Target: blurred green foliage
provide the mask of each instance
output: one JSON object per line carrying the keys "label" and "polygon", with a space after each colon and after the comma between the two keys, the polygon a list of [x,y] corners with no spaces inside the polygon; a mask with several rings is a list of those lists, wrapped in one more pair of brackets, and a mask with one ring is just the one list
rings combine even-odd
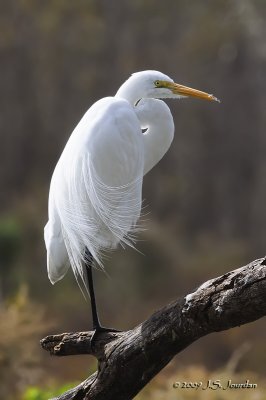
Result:
{"label": "blurred green foliage", "polygon": [[39,346],[39,338],[42,332],[52,327],[51,319],[49,323],[45,318],[44,312],[41,306],[30,301],[28,291],[26,286],[21,286],[16,295],[6,303],[0,302],[0,389],[1,397],[7,400],[12,399],[23,389],[28,386],[31,382],[38,381],[43,375],[43,370],[41,366],[41,360]]}
{"label": "blurred green foliage", "polygon": [[0,299],[3,299],[8,296],[12,294],[17,288],[17,283],[18,279],[16,279],[17,273],[15,270],[16,262],[19,256],[22,246],[22,234],[21,227],[17,219],[13,216],[6,216],[1,218],[0,219]]}
{"label": "blurred green foliage", "polygon": [[22,396],[21,400],[46,400],[53,397],[57,396],[65,392],[75,386],[74,382],[73,384],[65,384],[60,387],[61,388],[51,389],[42,389],[36,386],[28,387],[25,392]]}
{"label": "blurred green foliage", "polygon": [[21,246],[21,228],[17,220],[12,216],[10,217],[0,218],[0,272],[1,270],[1,266],[6,265],[4,266],[9,267],[14,261],[18,254]]}

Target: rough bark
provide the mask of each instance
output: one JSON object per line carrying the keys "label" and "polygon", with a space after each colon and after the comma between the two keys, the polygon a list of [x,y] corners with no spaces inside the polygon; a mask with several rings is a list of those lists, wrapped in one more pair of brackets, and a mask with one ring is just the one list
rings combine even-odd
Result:
{"label": "rough bark", "polygon": [[156,312],[140,325],[129,331],[117,333],[103,333],[96,340],[92,349],[90,345],[91,332],[67,333],[48,336],[41,341],[42,347],[53,355],[60,356],[79,354],[90,354],[98,358],[98,370],[78,386],[56,398],[56,400],[115,400],[130,400],[178,353],[199,338],[210,333],[224,330],[256,320],[266,315],[266,258],[253,261],[247,265],[204,283],[192,293],[180,298]]}

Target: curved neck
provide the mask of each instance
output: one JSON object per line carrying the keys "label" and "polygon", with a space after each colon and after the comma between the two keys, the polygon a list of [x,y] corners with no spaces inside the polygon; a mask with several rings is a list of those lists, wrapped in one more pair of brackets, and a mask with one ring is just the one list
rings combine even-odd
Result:
{"label": "curved neck", "polygon": [[151,170],[161,159],[170,147],[174,136],[174,122],[170,111],[167,105],[163,101],[154,99],[142,99],[138,105],[135,108],[137,116],[143,129],[147,129],[143,135],[144,143],[144,174]]}
{"label": "curved neck", "polygon": [[135,85],[133,79],[129,78],[128,80],[124,82],[120,88],[118,90],[115,96],[117,98],[122,98],[128,101],[130,104],[134,106],[137,102],[137,101],[141,99],[143,93],[140,92],[139,87],[138,85]]}

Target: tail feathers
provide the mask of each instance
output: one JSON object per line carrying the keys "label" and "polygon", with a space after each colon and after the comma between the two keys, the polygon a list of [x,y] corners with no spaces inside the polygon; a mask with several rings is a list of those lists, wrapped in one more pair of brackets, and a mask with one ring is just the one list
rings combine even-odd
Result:
{"label": "tail feathers", "polygon": [[70,266],[69,262],[67,261],[65,265],[55,263],[53,259],[51,257],[47,256],[47,260],[48,274],[49,279],[52,284],[54,284],[63,278],[66,274]]}
{"label": "tail feathers", "polygon": [[69,269],[70,265],[66,248],[63,237],[59,235],[60,236],[55,236],[49,235],[49,230],[47,226],[45,228],[45,240],[47,251],[47,267],[49,280],[54,284],[63,278]]}

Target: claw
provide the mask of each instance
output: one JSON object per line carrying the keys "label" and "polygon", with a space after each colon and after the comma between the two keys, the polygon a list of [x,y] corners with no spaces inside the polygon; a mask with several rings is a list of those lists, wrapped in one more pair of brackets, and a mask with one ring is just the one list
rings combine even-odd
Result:
{"label": "claw", "polygon": [[92,336],[90,340],[91,349],[92,349],[95,341],[98,334],[103,333],[111,333],[122,332],[116,329],[103,327],[101,326],[97,326],[94,330]]}

